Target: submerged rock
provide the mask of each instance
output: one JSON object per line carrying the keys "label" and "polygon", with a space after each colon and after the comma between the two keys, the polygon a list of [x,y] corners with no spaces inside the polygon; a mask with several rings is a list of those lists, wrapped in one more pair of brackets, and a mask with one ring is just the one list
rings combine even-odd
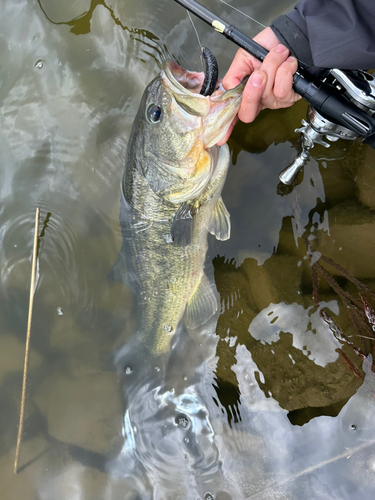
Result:
{"label": "submerged rock", "polygon": [[[240,285],[239,300],[234,301],[226,300],[226,307],[219,318],[217,331],[221,338],[217,350],[218,361],[216,374],[221,381],[230,382],[233,387],[238,387],[236,350],[242,345],[246,348],[257,368],[254,382],[263,392],[266,398],[271,397],[277,401],[281,408],[293,412],[305,409],[307,413],[300,416],[305,421],[319,414],[336,414],[349,397],[353,395],[362,383],[340,359],[336,349],[342,347],[316,311],[310,293],[303,295],[299,289],[301,277],[301,266],[297,267],[298,257],[274,255],[260,267],[255,262],[247,258],[239,269],[234,266],[227,270],[227,280],[223,269],[220,280],[216,280],[221,297],[226,287],[220,283],[231,282],[231,290],[236,289],[236,280]],[[339,309],[336,294],[325,294],[321,296],[338,315]],[[343,347],[344,351],[361,373],[362,362],[350,349]],[[341,322],[346,333],[352,327],[348,322]],[[251,304],[253,299],[259,311],[258,315]],[[246,289],[251,297],[246,298]],[[298,422],[298,415],[293,417]]]}
{"label": "submerged rock", "polygon": [[93,467],[84,465],[76,461],[69,452],[69,448],[58,443],[50,444],[43,436],[39,435],[33,439],[23,442],[21,448],[19,467],[19,473],[14,475],[13,468],[15,453],[15,447],[0,459],[1,480],[0,485],[0,499],[5,500],[71,500],[75,499],[84,500],[102,499],[109,500],[133,500],[138,497],[132,479],[124,479],[106,474]]}
{"label": "submerged rock", "polygon": [[[289,333],[281,333],[278,341],[270,344],[258,342],[251,350],[252,357],[263,376],[258,379],[259,385],[266,395],[271,396],[277,401],[281,407],[289,411],[305,408],[321,408],[321,414],[325,414],[322,407],[327,407],[351,397],[363,382],[357,379],[339,359],[323,367],[318,365],[301,350],[293,347],[293,336]],[[327,336],[332,335],[327,328]]]}
{"label": "submerged rock", "polygon": [[359,162],[355,175],[355,179],[357,190],[358,198],[361,203],[372,210],[375,210],[375,188],[374,190],[375,182],[375,151],[369,147],[365,147],[363,153],[363,161]]}
{"label": "submerged rock", "polygon": [[111,340],[106,338],[104,334],[101,338],[95,330],[83,329],[79,324],[77,318],[66,312],[63,316],[57,318],[51,330],[50,339],[50,345],[52,349],[62,355],[62,359],[68,375],[72,375],[78,377],[99,374],[103,371],[104,360],[108,357],[112,347]]}
{"label": "submerged rock", "polygon": [[[353,201],[348,201],[335,206],[328,212],[329,220],[329,234],[324,232],[319,233],[317,241],[314,245],[322,254],[332,259],[338,264],[344,267],[357,278],[375,278],[375,260],[371,257],[374,253],[375,249],[375,214],[368,209]],[[332,275],[342,275],[339,271],[330,266],[326,268]]]}
{"label": "submerged rock", "polygon": [[5,500],[21,499],[24,500],[40,500],[37,486],[48,471],[49,459],[50,458],[46,452],[49,448],[49,444],[44,437],[39,436],[28,441],[22,442],[20,454],[19,466],[20,472],[15,476],[13,471],[15,456],[15,447],[6,454],[0,457],[0,469],[1,473],[0,490],[0,499]]}
{"label": "submerged rock", "polygon": [[300,259],[294,256],[274,255],[261,266],[258,266],[254,259],[245,259],[242,265],[249,279],[249,289],[258,310],[264,309],[271,303],[276,303],[283,302],[288,303],[299,302],[301,298],[300,288],[302,271],[299,265]]}
{"label": "submerged rock", "polygon": [[108,362],[115,346],[127,341],[135,329],[134,318],[131,314],[133,303],[133,295],[123,283],[107,280],[101,290],[102,294],[98,293],[96,306],[89,321],[85,315],[73,314],[69,309],[61,315],[56,315],[49,337],[51,349],[62,358],[67,374],[77,377],[99,374],[108,367]]}
{"label": "submerged rock", "polygon": [[123,443],[122,429],[123,423],[121,395],[118,385],[118,378],[116,374],[108,372],[102,372],[101,374],[89,375],[76,378],[69,378],[56,374],[38,388],[35,400],[38,406],[47,419],[48,425],[48,433],[54,438],[62,442],[80,447],[93,452],[111,456],[119,452]]}
{"label": "submerged rock", "polygon": [[[17,372],[23,372],[25,353],[25,344],[22,344],[14,335],[6,334],[4,335],[0,335],[0,387],[5,377],[8,373]],[[39,368],[42,362],[42,358],[38,352],[31,348],[29,358],[29,371]]]}
{"label": "submerged rock", "polygon": [[[345,168],[345,164],[339,159],[337,160],[327,162],[323,161],[320,170],[324,186],[325,198],[325,202],[332,206],[355,197],[355,190],[356,186],[352,176],[349,171]],[[352,159],[352,154],[348,156]]]}

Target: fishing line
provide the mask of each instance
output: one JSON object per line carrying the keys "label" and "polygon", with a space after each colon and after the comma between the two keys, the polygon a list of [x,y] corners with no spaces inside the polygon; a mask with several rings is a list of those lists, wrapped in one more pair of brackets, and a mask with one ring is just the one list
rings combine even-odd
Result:
{"label": "fishing line", "polygon": [[199,37],[198,32],[196,28],[192,18],[190,12],[186,9],[187,14],[190,20],[196,35],[200,48],[201,55],[200,53],[200,59],[203,71],[205,70],[204,67],[202,51],[203,48]]}
{"label": "fishing line", "polygon": [[237,11],[238,12],[264,28],[266,28],[267,27],[254,18],[250,16],[244,12],[235,7],[223,0],[218,0],[222,3]]}

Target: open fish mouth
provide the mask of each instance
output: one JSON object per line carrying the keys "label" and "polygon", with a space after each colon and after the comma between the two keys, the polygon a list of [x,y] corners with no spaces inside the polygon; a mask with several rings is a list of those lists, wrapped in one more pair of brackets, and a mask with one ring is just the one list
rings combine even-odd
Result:
{"label": "open fish mouth", "polygon": [[198,93],[204,97],[211,96],[215,93],[221,92],[220,87],[221,81],[218,82],[218,73],[219,73],[217,61],[215,57],[209,49],[205,47],[202,47],[202,59],[204,60],[205,68],[204,72],[193,72],[185,70],[176,63],[172,62],[167,65],[170,71],[168,76],[174,79],[186,89],[194,93]]}
{"label": "open fish mouth", "polygon": [[162,80],[165,87],[169,91],[180,108],[187,112],[192,117],[202,117],[201,125],[202,131],[202,137],[205,148],[211,147],[222,139],[225,135],[240,106],[243,91],[246,84],[246,80],[233,89],[226,91],[222,85],[222,80],[216,80],[215,90],[209,95],[201,95],[202,86],[205,84],[205,73],[186,70],[173,61],[169,60],[164,63],[162,75]]}
{"label": "open fish mouth", "polygon": [[180,66],[174,61],[169,60],[164,63],[164,70],[169,81],[176,86],[179,90],[183,91],[187,91],[192,93],[199,94],[204,81],[205,76],[204,72],[198,72],[186,70]]}
{"label": "open fish mouth", "polygon": [[[185,93],[195,94],[196,97],[201,96],[204,100],[208,97],[214,98],[216,96],[220,96],[225,92],[222,86],[222,80],[216,80],[215,86],[213,92],[208,95],[202,95],[201,93],[207,73],[186,70],[180,66],[174,61],[169,60],[164,63],[163,68],[167,79],[169,83],[169,87],[173,90]],[[210,72],[210,69],[206,70]]]}

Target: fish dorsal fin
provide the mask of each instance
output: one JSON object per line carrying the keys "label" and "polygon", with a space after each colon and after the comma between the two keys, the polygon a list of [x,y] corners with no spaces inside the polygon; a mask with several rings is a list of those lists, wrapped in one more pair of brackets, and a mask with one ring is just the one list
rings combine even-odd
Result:
{"label": "fish dorsal fin", "polygon": [[185,324],[187,328],[196,328],[210,319],[216,312],[218,308],[218,301],[206,275],[203,273],[200,281],[193,295],[187,305],[184,320]]}
{"label": "fish dorsal fin", "polygon": [[110,271],[107,276],[109,280],[123,283],[134,290],[134,286],[138,281],[137,275],[134,270],[130,267],[126,261],[127,246],[124,243],[121,248],[118,256],[116,261],[113,265]]}
{"label": "fish dorsal fin", "polygon": [[113,265],[107,277],[110,280],[121,282],[127,285],[129,284],[128,281],[127,277],[125,260],[123,246],[122,247],[116,261]]}
{"label": "fish dorsal fin", "polygon": [[221,196],[217,202],[213,210],[211,218],[207,228],[210,233],[214,235],[217,239],[222,241],[230,239],[230,232],[231,226],[230,219],[230,215],[223,201]]}

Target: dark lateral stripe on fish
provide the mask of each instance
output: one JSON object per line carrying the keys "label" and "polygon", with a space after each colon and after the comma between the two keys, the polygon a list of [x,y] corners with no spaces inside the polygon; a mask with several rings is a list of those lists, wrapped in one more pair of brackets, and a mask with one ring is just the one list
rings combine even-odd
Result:
{"label": "dark lateral stripe on fish", "polygon": [[211,51],[208,48],[204,47],[202,49],[202,53],[205,63],[205,78],[201,89],[200,94],[204,96],[209,96],[215,91],[217,83],[218,77],[218,65],[215,57]]}

